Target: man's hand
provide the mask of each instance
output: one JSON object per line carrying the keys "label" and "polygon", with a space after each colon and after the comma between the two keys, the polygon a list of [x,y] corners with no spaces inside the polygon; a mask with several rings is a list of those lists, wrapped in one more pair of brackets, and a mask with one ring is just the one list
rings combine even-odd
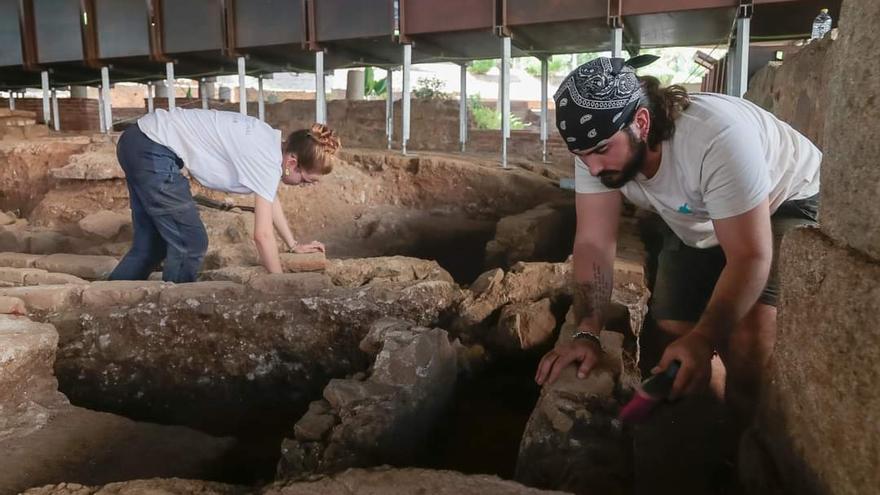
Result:
{"label": "man's hand", "polygon": [[325,245],[318,241],[314,241],[309,243],[303,244],[296,244],[292,247],[290,251],[294,253],[304,254],[303,253],[325,252]]}
{"label": "man's hand", "polygon": [[538,385],[553,383],[565,367],[574,362],[580,362],[577,373],[578,378],[585,378],[595,365],[599,362],[602,351],[596,343],[590,340],[582,339],[575,339],[558,346],[549,352],[541,359],[536,373],[535,380]]}
{"label": "man's hand", "polygon": [[713,355],[713,346],[709,338],[695,331],[691,331],[673,342],[666,348],[659,364],[651,372],[655,374],[665,371],[669,364],[676,360],[681,361],[681,366],[678,372],[669,398],[674,400],[682,395],[689,395],[706,387],[711,376],[711,359]]}

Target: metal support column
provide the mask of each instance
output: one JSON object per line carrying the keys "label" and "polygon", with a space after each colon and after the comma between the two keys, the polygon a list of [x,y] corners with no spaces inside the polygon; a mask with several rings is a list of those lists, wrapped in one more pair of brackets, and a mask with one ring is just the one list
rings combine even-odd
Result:
{"label": "metal support column", "polygon": [[411,85],[412,46],[406,43],[403,47],[403,84],[402,107],[402,137],[401,141],[402,145],[401,150],[405,156],[407,152],[407,146],[410,135],[410,125]]}
{"label": "metal support column", "polygon": [[168,111],[174,110],[175,106],[174,63],[172,62],[166,62],[166,82],[168,107]]}
{"label": "metal support column", "polygon": [[208,99],[207,90],[206,92],[207,85],[204,77],[199,80],[198,92],[199,90],[199,95],[201,102],[201,108],[205,110],[209,109]]}
{"label": "metal support column", "polygon": [[623,29],[619,27],[612,28],[612,57],[617,58],[622,58],[623,46]]}
{"label": "metal support column", "polygon": [[99,122],[99,126],[100,132],[104,133],[107,132],[104,115],[103,104],[103,89],[99,84],[98,89],[98,106]]}
{"label": "metal support column", "polygon": [[739,8],[736,23],[736,42],[731,69],[730,82],[728,94],[732,96],[741,97],[747,92],[750,39],[750,22],[752,14],[752,6],[751,2],[742,2]]}
{"label": "metal support column", "polygon": [[265,102],[264,98],[263,77],[261,74],[258,78],[258,117],[260,121],[265,121]]}
{"label": "metal support column", "polygon": [[322,124],[326,124],[326,103],[325,84],[324,61],[324,54],[323,50],[318,50],[315,55],[316,98],[315,96],[316,108],[316,115],[315,122]]}
{"label": "metal support column", "polygon": [[462,63],[460,66],[460,110],[459,114],[460,126],[459,130],[460,134],[460,146],[461,152],[465,152],[468,134],[468,128],[467,89],[467,71],[468,63]]}
{"label": "metal support column", "polygon": [[112,107],[112,100],[110,88],[109,70],[107,66],[101,67],[102,86],[104,89],[103,102],[104,118],[106,125],[107,132],[111,132],[113,130]]}
{"label": "metal support column", "polygon": [[48,124],[50,120],[50,98],[49,79],[49,75],[48,71],[42,71],[41,75],[43,99],[43,123]]}
{"label": "metal support column", "polygon": [[242,115],[247,115],[247,96],[245,84],[246,65],[244,56],[240,56],[237,60],[238,64],[239,97],[239,110]]}
{"label": "metal support column", "polygon": [[542,161],[547,164],[548,158],[548,139],[549,135],[548,128],[548,93],[549,71],[549,58],[545,56],[541,58],[541,89],[540,112],[540,136],[542,144]]}
{"label": "metal support column", "polygon": [[51,94],[52,117],[53,127],[55,131],[60,131],[60,122],[59,107],[58,102],[57,93],[56,89],[52,89]]}
{"label": "metal support column", "polygon": [[386,80],[386,125],[387,147],[390,150],[392,146],[394,126],[393,113],[393,70],[389,68],[387,71]]}
{"label": "metal support column", "polygon": [[510,37],[502,37],[502,52],[501,83],[502,106],[501,110],[502,144],[502,150],[501,164],[504,169],[508,168],[508,144],[510,136],[510,74],[511,52],[511,41]]}
{"label": "metal support column", "polygon": [[154,86],[152,81],[147,82],[147,90],[146,88],[147,96],[147,105],[148,113],[153,113],[154,109]]}
{"label": "metal support column", "polygon": [[15,100],[15,92],[10,90],[9,94],[8,105],[10,110],[14,111],[16,109]]}

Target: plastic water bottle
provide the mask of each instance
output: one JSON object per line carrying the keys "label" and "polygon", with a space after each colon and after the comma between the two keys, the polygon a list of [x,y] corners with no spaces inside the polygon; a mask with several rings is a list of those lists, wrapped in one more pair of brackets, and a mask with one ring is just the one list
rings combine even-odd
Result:
{"label": "plastic water bottle", "polygon": [[821,9],[820,13],[814,20],[812,26],[812,31],[810,41],[814,40],[821,39],[831,30],[832,24],[832,17],[828,14],[829,10],[827,9]]}

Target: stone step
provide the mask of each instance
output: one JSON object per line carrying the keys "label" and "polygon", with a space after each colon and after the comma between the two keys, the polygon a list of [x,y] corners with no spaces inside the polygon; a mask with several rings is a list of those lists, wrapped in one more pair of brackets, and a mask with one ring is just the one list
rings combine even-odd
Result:
{"label": "stone step", "polygon": [[24,316],[0,315],[0,436],[2,436],[4,423],[27,402],[39,401],[52,396],[57,388],[53,369],[58,341],[58,334],[53,325],[34,322]]}

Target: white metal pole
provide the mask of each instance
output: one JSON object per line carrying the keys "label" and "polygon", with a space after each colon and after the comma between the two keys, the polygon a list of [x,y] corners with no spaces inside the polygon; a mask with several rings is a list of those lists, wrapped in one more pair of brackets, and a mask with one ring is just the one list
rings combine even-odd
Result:
{"label": "white metal pole", "polygon": [[99,125],[100,131],[103,133],[107,132],[104,115],[103,104],[103,89],[99,84],[98,89],[98,103]]}
{"label": "white metal pole", "polygon": [[109,70],[107,66],[101,67],[102,85],[104,89],[103,103],[104,115],[107,131],[110,132],[113,130],[112,107],[112,99],[110,87]]}
{"label": "white metal pole", "polygon": [[169,61],[166,65],[166,82],[168,107],[168,111],[174,110],[175,106],[175,90],[174,63]]}
{"label": "white metal pole", "polygon": [[204,78],[199,79],[199,95],[201,102],[201,108],[206,111],[209,108],[207,90],[206,92],[207,85]]}
{"label": "white metal pole", "polygon": [[747,90],[748,82],[749,51],[750,45],[750,17],[741,16],[737,20],[737,33],[733,67],[732,67],[730,95],[738,97],[742,97]]}
{"label": "white metal pole", "polygon": [[153,113],[154,109],[154,99],[153,95],[154,87],[152,80],[147,83],[147,105],[148,113]]}
{"label": "white metal pole", "polygon": [[258,78],[258,116],[260,120],[265,122],[265,105],[264,96],[263,81],[263,77],[261,74]]}
{"label": "white metal pole", "polygon": [[412,46],[406,43],[403,47],[403,84],[402,107],[402,152],[405,156],[407,152],[407,146],[410,135],[410,117],[411,95],[411,76]]}
{"label": "white metal pole", "polygon": [[60,120],[58,100],[57,95],[57,91],[54,89],[52,89],[51,93],[52,115],[53,127],[55,131],[60,131]]}
{"label": "white metal pole", "polygon": [[9,97],[8,101],[9,109],[14,111],[16,109],[15,98],[15,94],[14,90],[9,92]]}
{"label": "white metal pole", "polygon": [[542,160],[545,164],[548,160],[548,151],[547,147],[549,134],[548,131],[548,90],[549,68],[549,58],[546,56],[541,59],[541,90],[540,113],[541,117],[540,128],[540,136],[542,143]]}
{"label": "white metal pole", "polygon": [[617,58],[622,58],[623,46],[623,28],[612,28],[612,57]]}
{"label": "white metal pole", "polygon": [[510,135],[510,70],[511,48],[511,41],[510,37],[502,37],[502,65],[501,74],[502,114],[502,168],[508,168],[508,142]]}
{"label": "white metal pole", "polygon": [[466,148],[468,129],[467,91],[467,63],[462,63],[460,67],[460,110],[459,114],[460,124],[460,146],[461,152],[465,152]]}
{"label": "white metal pole", "polygon": [[43,106],[42,104],[43,112],[43,123],[48,124],[50,120],[50,98],[49,79],[49,75],[48,71],[41,71]]}
{"label": "white metal pole", "polygon": [[242,115],[247,115],[247,95],[245,85],[245,75],[246,71],[245,58],[241,55],[238,59],[239,98],[239,110]]}
{"label": "white metal pole", "polygon": [[387,148],[389,151],[392,147],[394,124],[393,126],[393,71],[390,67],[387,71],[386,80],[386,126]]}
{"label": "white metal pole", "polygon": [[320,50],[315,53],[316,98],[315,96],[316,108],[316,115],[315,122],[322,124],[326,124],[326,102],[325,85],[324,62],[324,52]]}

